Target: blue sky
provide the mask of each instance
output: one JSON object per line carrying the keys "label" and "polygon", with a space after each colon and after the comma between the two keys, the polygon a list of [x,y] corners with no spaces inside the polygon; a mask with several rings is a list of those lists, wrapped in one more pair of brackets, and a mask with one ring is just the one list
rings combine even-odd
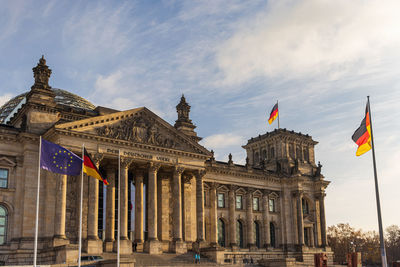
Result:
{"label": "blue sky", "polygon": [[367,95],[371,95],[371,101],[384,226],[400,223],[398,208],[400,201],[400,145],[398,135],[400,131],[400,48],[400,2],[367,0],[309,1],[116,1],[0,1],[0,104],[14,96],[28,90],[33,83],[32,70],[43,53],[53,73],[50,80],[51,86],[68,90],[86,98],[95,104],[123,110],[144,105],[172,124],[176,118],[175,106],[183,92],[191,107],[191,117],[204,146],[215,151],[217,159],[226,160],[231,151],[234,162],[243,163],[246,155],[241,147],[250,138],[274,129],[277,124],[267,125],[267,115],[275,102],[279,98],[281,127],[310,134],[319,143],[316,148],[316,160],[323,164],[323,174],[332,182],[327,191],[326,207],[328,225],[344,222],[365,229],[377,229],[376,211],[371,153],[357,158],[351,136],[363,117]]}

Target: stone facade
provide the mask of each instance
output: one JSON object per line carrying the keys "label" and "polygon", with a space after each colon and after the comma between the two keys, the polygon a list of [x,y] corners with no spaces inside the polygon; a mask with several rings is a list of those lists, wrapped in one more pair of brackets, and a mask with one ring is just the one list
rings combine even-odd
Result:
{"label": "stone facade", "polygon": [[[52,89],[48,82],[52,71],[47,67],[45,59],[41,58],[39,64],[33,69],[35,82],[30,91],[2,107],[0,131],[0,172],[7,175],[0,191],[0,208],[6,212],[5,234],[0,246],[0,261],[9,264],[31,264],[34,244],[36,199],[40,136],[80,155],[83,143],[104,176],[109,180],[109,186],[103,186],[99,181],[85,175],[83,181],[82,235],[84,253],[99,255],[116,251],[118,196],[120,201],[120,252],[131,256],[133,249],[151,254],[160,254],[164,252],[184,253],[189,250],[197,250],[219,262],[231,262],[248,257],[272,259],[276,262],[288,258],[306,262],[314,253],[331,252],[327,246],[324,198],[328,183],[321,173],[321,164],[315,165],[314,147],[317,143],[308,135],[280,129],[250,139],[243,147],[247,153],[246,165],[235,164],[230,154],[228,162],[216,161],[212,153],[198,143],[201,139],[194,130],[195,126],[189,118],[190,107],[183,95],[177,107],[178,119],[173,127],[145,107],[122,111],[94,106],[76,95],[77,105],[71,102],[71,93],[65,102],[57,89]],[[77,262],[78,249],[81,178],[51,173],[41,170],[38,253],[38,261],[43,264]]]}

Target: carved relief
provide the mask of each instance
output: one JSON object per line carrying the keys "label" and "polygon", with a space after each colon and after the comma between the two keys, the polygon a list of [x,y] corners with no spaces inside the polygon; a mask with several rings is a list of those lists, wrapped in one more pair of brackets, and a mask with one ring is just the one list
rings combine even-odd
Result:
{"label": "carved relief", "polygon": [[131,117],[116,124],[103,126],[96,129],[97,134],[107,137],[112,138],[119,139],[141,143],[143,143],[160,146],[170,148],[178,148],[179,144],[174,141],[172,137],[168,136],[165,134],[161,133],[160,128],[155,124],[151,122],[147,119],[142,117]]}

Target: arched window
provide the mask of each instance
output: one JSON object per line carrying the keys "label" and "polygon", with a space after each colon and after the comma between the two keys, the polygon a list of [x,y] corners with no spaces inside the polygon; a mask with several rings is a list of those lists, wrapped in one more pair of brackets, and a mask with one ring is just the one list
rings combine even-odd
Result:
{"label": "arched window", "polygon": [[225,247],[225,224],[223,220],[221,219],[219,219],[218,222],[218,243],[221,247]]}
{"label": "arched window", "polygon": [[0,245],[2,245],[6,243],[7,223],[8,219],[8,215],[7,210],[4,206],[0,205]]}
{"label": "arched window", "polygon": [[276,246],[276,238],[275,233],[276,233],[275,229],[275,225],[271,222],[270,223],[270,243],[271,247],[275,248]]}
{"label": "arched window", "polygon": [[257,165],[260,163],[259,154],[258,152],[255,152],[254,160],[254,164]]}
{"label": "arched window", "polygon": [[262,152],[262,158],[264,161],[267,157],[267,151],[264,149]]}
{"label": "arched window", "polygon": [[309,161],[309,157],[308,148],[304,148],[303,153],[303,159],[308,162]]}
{"label": "arched window", "polygon": [[275,147],[271,147],[270,150],[270,157],[271,159],[275,157],[274,148]]}
{"label": "arched window", "polygon": [[236,224],[236,231],[237,241],[240,248],[244,248],[243,231],[243,224],[238,220]]}
{"label": "arched window", "polygon": [[260,248],[260,230],[259,223],[255,221],[254,222],[253,229],[254,233],[255,245],[258,247],[256,248]]}
{"label": "arched window", "polygon": [[309,206],[308,201],[303,198],[302,199],[302,210],[304,215],[309,214]]}
{"label": "arched window", "polygon": [[296,149],[296,158],[300,160],[302,159],[302,155],[300,146],[297,146]]}

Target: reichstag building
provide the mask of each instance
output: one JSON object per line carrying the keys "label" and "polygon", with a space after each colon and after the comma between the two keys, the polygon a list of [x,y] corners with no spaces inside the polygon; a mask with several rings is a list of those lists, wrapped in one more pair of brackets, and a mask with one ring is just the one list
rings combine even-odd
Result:
{"label": "reichstag building", "polygon": [[[219,264],[231,263],[250,257],[255,260],[265,259],[281,263],[276,266],[285,266],[290,262],[304,266],[313,265],[315,253],[326,253],[329,262],[333,258],[327,242],[324,197],[328,182],[321,173],[321,165],[315,163],[314,147],[317,143],[309,135],[283,129],[277,129],[250,139],[243,146],[247,154],[245,165],[234,164],[230,155],[227,162],[216,161],[213,152],[199,144],[201,137],[197,136],[194,123],[190,119],[190,106],[183,95],[176,106],[177,120],[173,126],[145,107],[121,111],[94,105],[81,97],[64,90],[50,87],[49,82],[51,71],[42,57],[33,69],[34,83],[29,91],[13,98],[0,108],[0,263],[5,264],[33,264],[37,182],[40,137],[62,146],[81,156],[83,143],[101,173],[108,179],[109,185],[104,185],[99,180],[84,176],[82,248],[84,255],[109,255],[116,257],[118,198],[120,198],[120,255],[134,258],[136,254],[146,255],[168,253],[184,254],[194,250]],[[41,170],[38,248],[38,264],[76,263],[78,255],[80,200],[80,176],[68,176]],[[121,154],[120,177],[118,181],[118,150]]]}

